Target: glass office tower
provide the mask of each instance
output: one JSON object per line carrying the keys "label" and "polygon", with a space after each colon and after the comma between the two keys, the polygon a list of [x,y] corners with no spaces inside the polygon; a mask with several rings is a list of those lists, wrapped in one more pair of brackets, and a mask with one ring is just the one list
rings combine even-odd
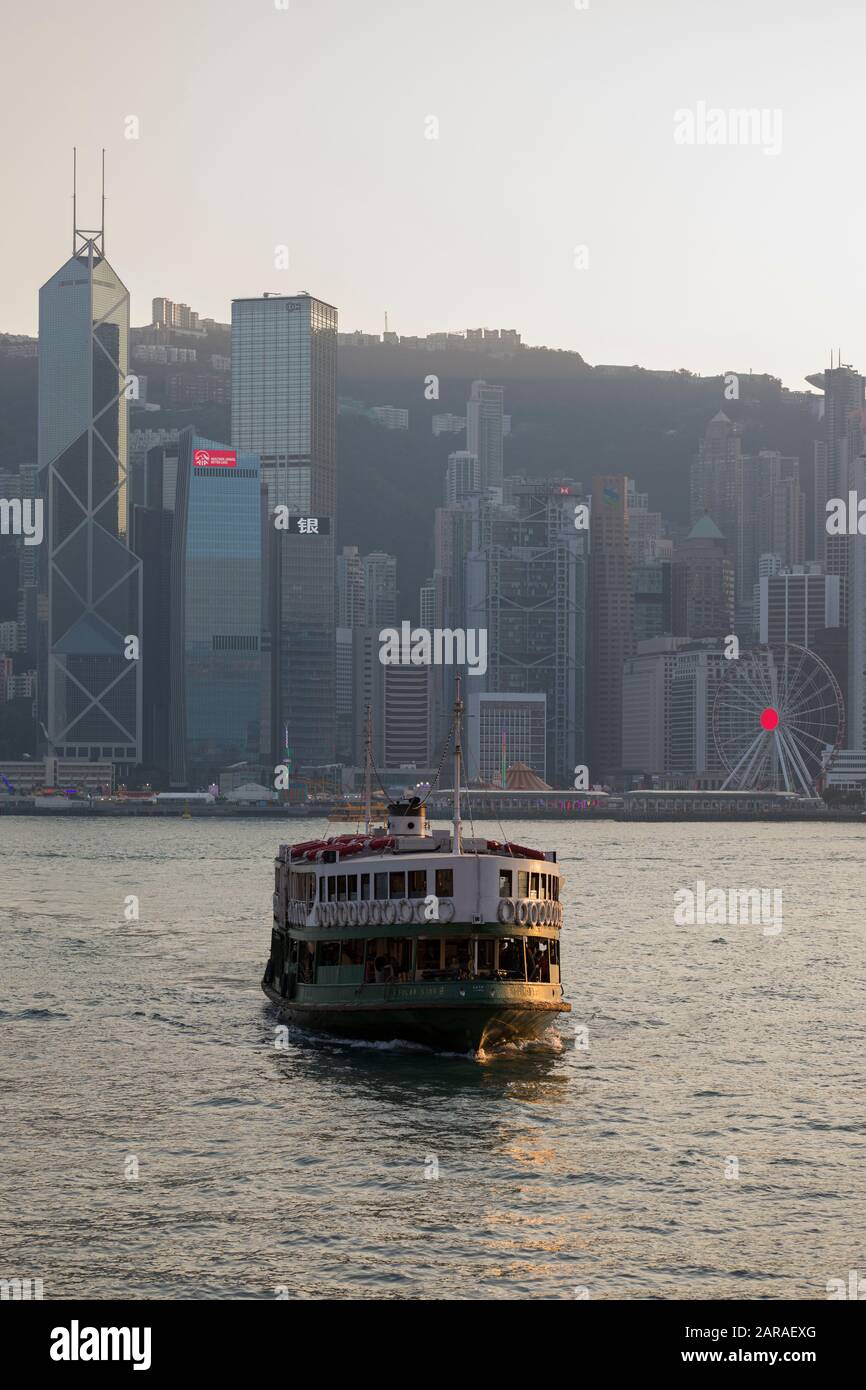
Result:
{"label": "glass office tower", "polygon": [[109,759],[126,767],[141,761],[141,668],[145,653],[126,640],[141,635],[141,565],[128,546],[127,421],[129,293],[104,257],[102,233],[74,232],[72,257],[42,286],[39,296],[39,361],[38,458],[48,498],[48,584],[47,727],[52,751],[64,758]]}
{"label": "glass office tower", "polygon": [[[232,307],[232,442],[237,449],[254,450],[260,457],[269,510],[267,540],[271,728],[265,736],[265,750],[277,761],[287,760],[293,770],[332,763],[335,756],[336,712],[335,530],[336,466],[336,308],[306,294],[234,300]],[[291,523],[281,530],[274,526],[276,508],[287,508]]]}
{"label": "glass office tower", "polygon": [[265,507],[258,455],[196,437],[190,428],[180,436],[172,534],[171,729],[172,783],[204,787],[228,765],[242,760],[259,761],[262,684],[262,539]]}

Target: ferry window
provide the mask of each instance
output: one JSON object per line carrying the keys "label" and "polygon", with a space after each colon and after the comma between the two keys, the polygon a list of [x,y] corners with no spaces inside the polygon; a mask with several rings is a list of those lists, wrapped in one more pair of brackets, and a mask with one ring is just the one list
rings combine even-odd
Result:
{"label": "ferry window", "polygon": [[375,873],[375,899],[380,900],[388,898],[388,877],[387,873]]}
{"label": "ferry window", "polygon": [[380,938],[366,942],[365,983],[385,984],[409,978],[411,972],[412,950],[412,938]]}
{"label": "ferry window", "polygon": [[337,897],[338,901],[345,901],[347,898],[347,879],[345,875],[339,875],[337,878]]}
{"label": "ferry window", "polygon": [[427,875],[426,870],[409,871],[408,878],[408,897],[411,899],[420,899],[426,897],[426,893]]}
{"label": "ferry window", "polygon": [[346,940],[340,944],[341,949],[340,960],[340,965],[358,965],[363,962],[364,948],[364,943],[363,939]]}
{"label": "ferry window", "polygon": [[390,942],[390,948],[388,954],[388,959],[392,972],[392,979],[399,981],[409,980],[412,976],[413,939],[409,938],[399,938]]}
{"label": "ferry window", "polygon": [[437,867],[435,877],[435,894],[439,897],[453,897],[453,869],[438,869]]}
{"label": "ferry window", "polygon": [[429,972],[438,972],[440,968],[441,939],[435,938],[423,938],[418,940],[417,947],[416,976],[422,979],[428,976]]}
{"label": "ferry window", "polygon": [[356,901],[358,896],[358,879],[357,875],[348,875],[348,899],[351,901]]}
{"label": "ferry window", "polygon": [[335,876],[331,875],[328,878],[328,900],[333,902],[336,898],[336,880]]}
{"label": "ferry window", "polygon": [[539,874],[534,872],[530,876],[530,890],[529,895],[530,899],[538,899],[539,895]]}
{"label": "ferry window", "polygon": [[406,877],[405,872],[396,871],[389,874],[390,884],[390,899],[403,899],[406,895],[406,888],[405,883]]}
{"label": "ferry window", "polygon": [[512,872],[509,870],[500,870],[499,875],[499,897],[504,898],[511,897],[512,893]]}
{"label": "ferry window", "polygon": [[475,941],[476,963],[475,973],[480,978],[492,978],[495,970],[495,941],[492,937],[485,939],[479,939]]}
{"label": "ferry window", "polygon": [[525,981],[524,949],[522,936],[514,938],[502,938],[499,942],[499,972],[507,979]]}
{"label": "ferry window", "polygon": [[552,877],[552,895],[555,901],[558,901],[559,897],[559,879],[556,877]]}
{"label": "ferry window", "polygon": [[339,965],[340,943],[335,941],[320,941],[318,945],[316,961],[317,968],[328,967]]}
{"label": "ferry window", "polygon": [[319,879],[319,901],[325,901],[326,885],[326,877],[322,875]]}
{"label": "ferry window", "polygon": [[555,966],[559,966],[559,942],[555,939],[551,939],[548,944],[550,961],[551,965]]}
{"label": "ferry window", "polygon": [[549,967],[549,959],[546,941],[529,938],[526,943],[526,955],[527,977],[531,983],[548,983],[550,978]]}
{"label": "ferry window", "polygon": [[445,970],[451,973],[457,978],[468,978],[470,962],[471,942],[467,938],[445,939]]}
{"label": "ferry window", "polygon": [[529,875],[527,871],[518,871],[518,891],[517,896],[520,898],[526,898],[529,896],[528,887]]}
{"label": "ferry window", "polygon": [[370,873],[360,875],[360,896],[362,900],[370,900]]}
{"label": "ferry window", "polygon": [[302,983],[308,983],[312,982],[314,975],[315,951],[315,942],[304,942],[306,948],[301,954],[299,962],[299,975]]}

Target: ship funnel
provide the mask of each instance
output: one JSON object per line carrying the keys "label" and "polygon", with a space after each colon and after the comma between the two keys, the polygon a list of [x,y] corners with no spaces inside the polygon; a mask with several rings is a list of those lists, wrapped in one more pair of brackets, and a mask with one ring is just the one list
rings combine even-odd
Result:
{"label": "ship funnel", "polygon": [[389,803],[387,828],[389,835],[427,837],[430,833],[427,827],[426,812],[419,798],[412,798],[402,802]]}

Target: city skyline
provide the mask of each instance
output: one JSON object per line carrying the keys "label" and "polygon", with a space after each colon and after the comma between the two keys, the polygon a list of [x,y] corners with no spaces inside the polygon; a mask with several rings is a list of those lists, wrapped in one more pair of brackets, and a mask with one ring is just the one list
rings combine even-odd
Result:
{"label": "city skyline", "polygon": [[[338,307],[308,292],[266,291],[232,298],[230,324],[213,322],[183,301],[155,295],[150,326],[132,343],[126,283],[106,260],[104,215],[98,231],[82,231],[80,201],[73,204],[73,255],[40,290],[38,460],[48,504],[47,660],[40,625],[46,576],[17,543],[18,623],[3,622],[4,699],[29,698],[51,757],[112,764],[126,773],[149,762],[173,787],[217,779],[245,758],[264,782],[286,765],[281,791],[307,796],[321,777],[361,764],[362,712],[373,701],[385,771],[432,772],[447,730],[454,671],[483,680],[486,764],[501,720],[501,780],[521,765],[565,788],[589,772],[594,782],[628,787],[643,777],[741,777],[722,752],[716,708],[731,684],[724,666],[778,620],[771,592],[835,595],[803,628],[811,690],[799,683],[786,653],[742,663],[752,674],[745,707],[740,689],[722,737],[735,747],[744,733],[738,708],[757,726],[767,710],[749,708],[759,688],[768,702],[780,681],[810,743],[783,756],[781,741],[796,734],[782,721],[775,754],[752,728],[754,764],[791,790],[791,770],[808,797],[822,787],[829,758],[843,746],[845,699],[863,749],[862,549],[823,520],[854,481],[863,485],[866,379],[840,361],[806,378],[822,394],[791,393],[794,410],[813,427],[798,433],[803,458],[776,448],[744,448],[748,395],[741,420],[719,408],[706,422],[690,463],[688,531],[653,509],[621,455],[592,458],[580,479],[553,470],[552,456],[533,458],[532,477],[514,467],[510,401],[516,378],[497,382],[497,349],[513,362],[521,348],[514,330],[458,341],[489,354],[489,370],[473,365],[463,388],[464,415],[438,411],[439,376],[424,376],[425,413],[437,444],[440,498],[415,521],[434,564],[408,602],[390,549],[361,548],[337,497],[337,416],[342,411],[384,431],[408,432],[414,408],[337,396]],[[232,406],[224,428],[164,431],[151,445],[130,438],[130,415],[177,407]],[[416,661],[408,636],[416,599],[434,632],[459,633],[461,644]],[[133,702],[127,747],[93,714],[115,690]],[[694,681],[692,651],[709,641],[715,687]],[[395,622],[406,630],[405,654],[390,660],[375,650]],[[720,393],[734,415],[741,399],[739,378],[726,376]],[[20,499],[40,481],[28,472],[8,490]],[[679,699],[679,762],[667,733]],[[544,755],[538,755],[539,698],[546,726]],[[363,353],[379,336],[345,335]],[[416,433],[407,433],[404,459],[420,447]],[[385,334],[410,352],[425,346]],[[822,686],[828,703],[815,708],[812,694]]]}

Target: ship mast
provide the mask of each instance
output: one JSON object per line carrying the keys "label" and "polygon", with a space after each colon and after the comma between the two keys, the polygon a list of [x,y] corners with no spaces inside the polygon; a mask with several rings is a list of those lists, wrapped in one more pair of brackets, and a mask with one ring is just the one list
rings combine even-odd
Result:
{"label": "ship mast", "polygon": [[461,679],[459,674],[456,678],[456,696],[453,709],[455,741],[454,758],[453,821],[453,853],[458,855],[462,853],[461,841],[462,835],[460,804],[461,759],[462,755],[461,742],[463,704],[461,697]]}
{"label": "ship mast", "polygon": [[364,803],[365,825],[365,832],[368,836],[371,832],[372,816],[372,787],[371,783],[372,765],[372,712],[371,707],[368,703],[366,714],[365,741],[365,799]]}

